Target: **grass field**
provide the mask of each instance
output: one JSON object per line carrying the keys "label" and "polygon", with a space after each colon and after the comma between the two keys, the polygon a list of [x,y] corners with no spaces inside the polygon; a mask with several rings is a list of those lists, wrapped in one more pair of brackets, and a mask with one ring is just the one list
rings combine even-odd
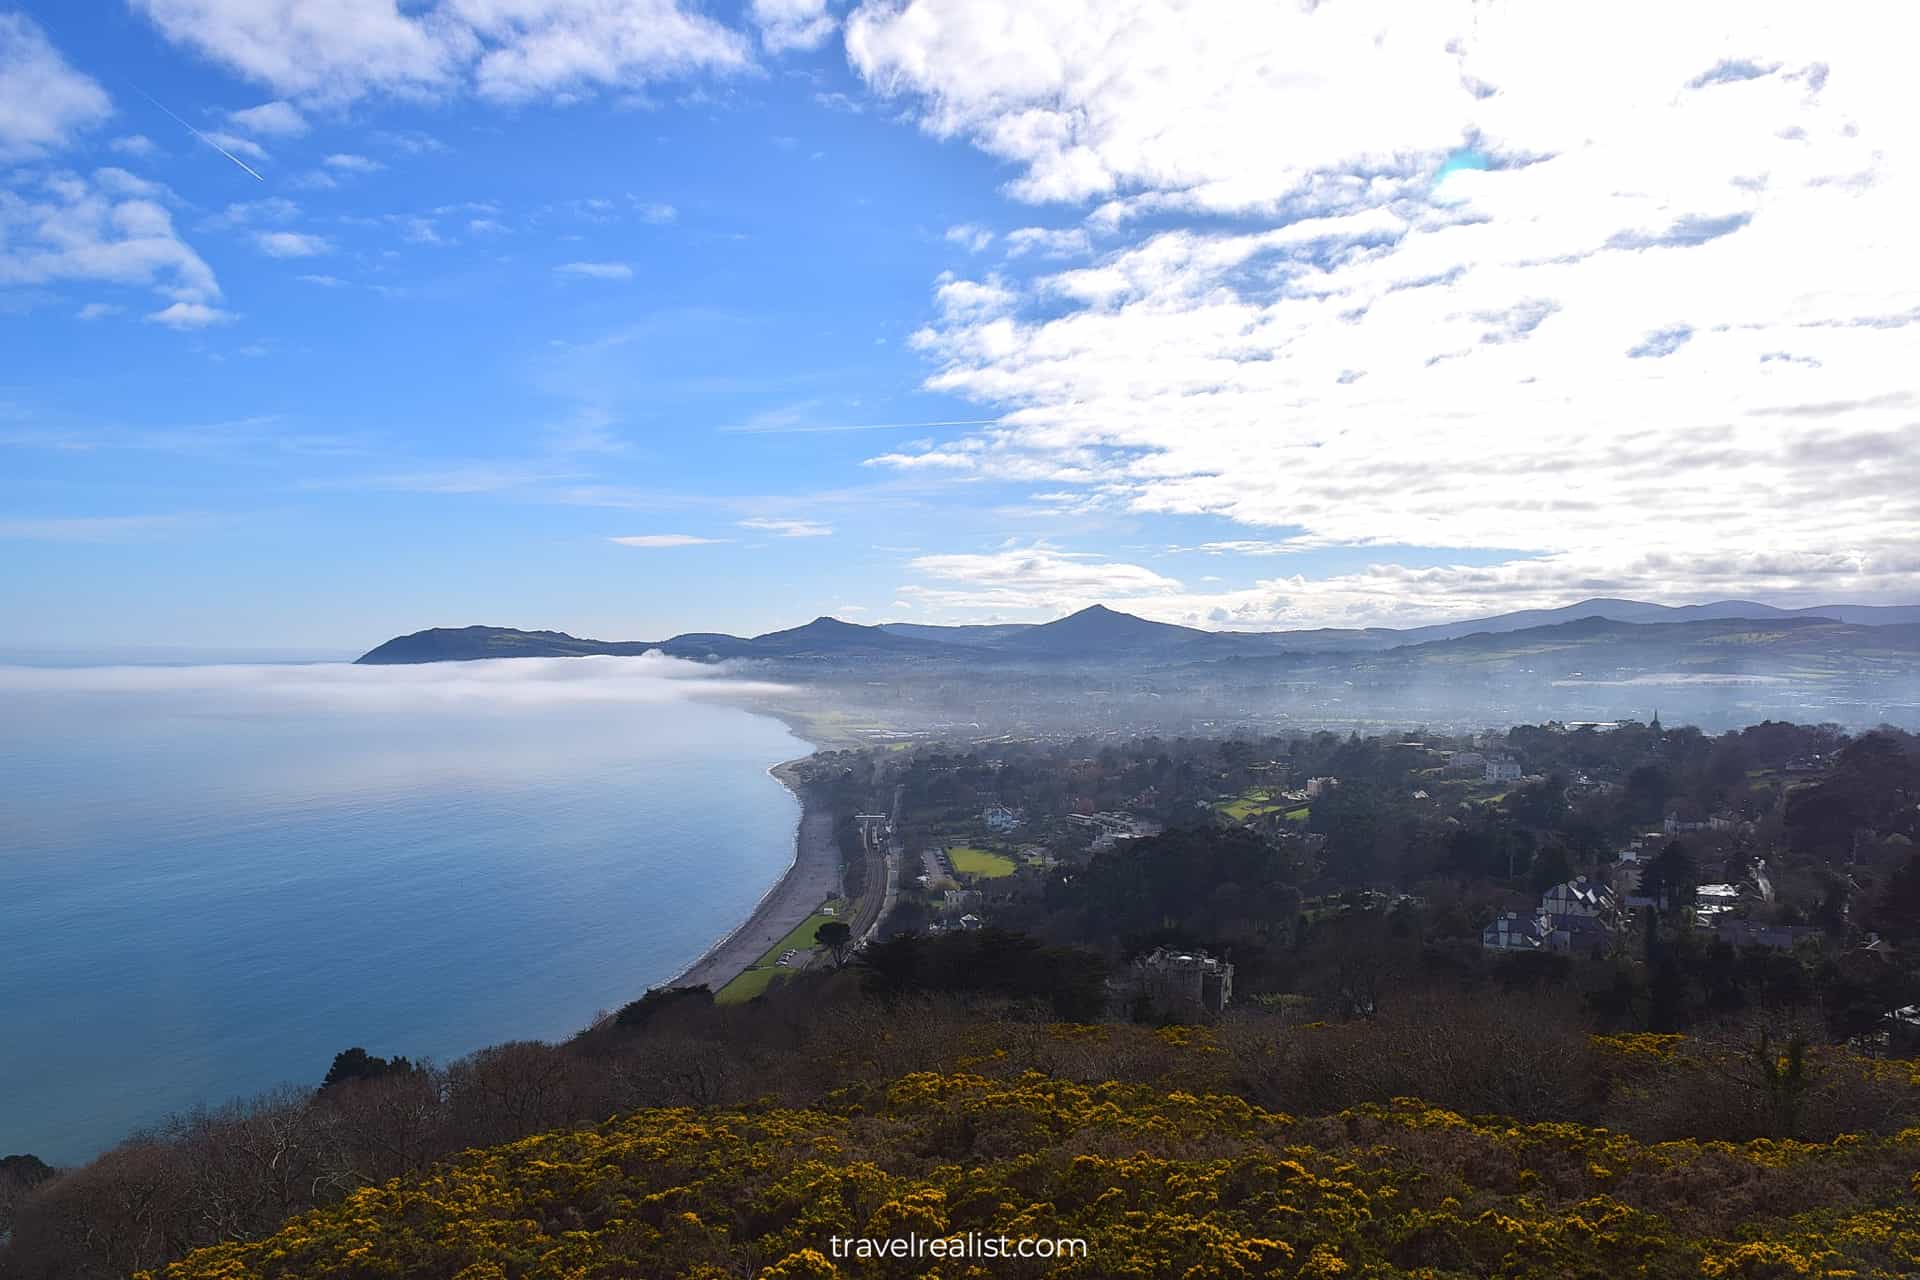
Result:
{"label": "grass field", "polygon": [[1306,821],[1310,815],[1311,806],[1302,806],[1287,811],[1284,816],[1290,821]]}
{"label": "grass field", "polygon": [[776,943],[751,966],[722,988],[715,996],[716,1002],[726,1004],[746,1002],[763,993],[774,981],[788,972],[788,968],[777,965],[778,957],[788,950],[807,951],[814,947],[814,933],[822,924],[835,920],[844,920],[848,914],[848,903],[841,899],[831,899]]}
{"label": "grass field", "polygon": [[725,1004],[744,1003],[762,994],[778,979],[784,976],[785,971],[775,967],[747,969],[725,986],[715,996],[716,1003]]}
{"label": "grass field", "polygon": [[947,848],[947,855],[957,873],[969,874],[987,878],[995,878],[1011,874],[1016,868],[1015,862],[1007,856],[979,848],[962,846]]}
{"label": "grass field", "polygon": [[[1264,788],[1251,788],[1230,800],[1216,803],[1215,809],[1229,819],[1237,822],[1244,821],[1251,817],[1262,816],[1285,810],[1288,802],[1276,798],[1272,792]],[[1290,819],[1299,809],[1286,814]]]}

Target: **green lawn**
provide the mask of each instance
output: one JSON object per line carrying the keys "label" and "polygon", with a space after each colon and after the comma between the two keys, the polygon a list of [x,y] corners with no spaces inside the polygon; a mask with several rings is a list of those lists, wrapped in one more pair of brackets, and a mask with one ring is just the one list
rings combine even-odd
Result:
{"label": "green lawn", "polygon": [[714,997],[717,1004],[745,1003],[762,994],[778,979],[784,975],[784,970],[774,967],[748,969],[722,988]]}
{"label": "green lawn", "polygon": [[822,924],[835,920],[844,920],[848,914],[848,903],[840,899],[830,899],[817,911],[777,942],[751,966],[722,988],[715,997],[717,1003],[736,1003],[748,1001],[763,993],[774,980],[786,974],[788,969],[776,964],[779,956],[788,950],[808,951],[814,947],[814,933]]}
{"label": "green lawn", "polygon": [[1240,822],[1256,816],[1264,816],[1281,810],[1286,803],[1275,799],[1272,792],[1263,788],[1251,788],[1232,799],[1215,803],[1216,810],[1232,821]]}
{"label": "green lawn", "polygon": [[961,846],[946,849],[947,855],[955,871],[985,878],[994,878],[1009,875],[1017,868],[1015,862],[1007,856],[987,850],[974,847]]}
{"label": "green lawn", "polygon": [[848,905],[844,900],[832,899],[822,906],[836,908],[832,913],[822,910],[817,911],[778,942],[763,956],[759,964],[772,964],[782,952],[788,949],[808,950],[814,946],[814,933],[821,925],[834,920],[845,921],[848,914]]}
{"label": "green lawn", "polygon": [[1290,821],[1306,821],[1310,815],[1311,805],[1306,805],[1287,811],[1284,816]]}

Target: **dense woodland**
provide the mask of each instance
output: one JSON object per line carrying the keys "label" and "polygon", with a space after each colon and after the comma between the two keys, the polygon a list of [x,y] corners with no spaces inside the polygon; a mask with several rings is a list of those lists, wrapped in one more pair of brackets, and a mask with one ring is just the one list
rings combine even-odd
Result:
{"label": "dense woodland", "polygon": [[[1602,732],[1520,728],[1490,743],[1402,737],[1034,744],[820,755],[810,768],[817,801],[850,816],[899,794],[910,843],[969,828],[985,803],[1015,806],[1058,857],[982,886],[986,929],[924,932],[929,904],[908,895],[878,943],[790,978],[748,1005],[718,1006],[704,989],[652,992],[564,1044],[504,1044],[447,1065],[343,1052],[318,1084],[177,1117],[75,1171],[0,1166],[0,1277],[121,1277],[217,1245],[167,1273],[181,1277],[837,1274],[804,1255],[830,1233],[914,1221],[942,1230],[1008,1222],[1050,1204],[1056,1226],[1096,1241],[1088,1275],[1337,1274],[1337,1261],[1374,1274],[1788,1275],[1840,1268],[1891,1276],[1920,1266],[1913,1172],[1920,1159],[1920,1070],[1886,1029],[1889,1011],[1920,999],[1920,752],[1911,736],[1769,724],[1718,737],[1647,725]],[[1491,914],[1577,872],[1601,872],[1636,835],[1717,814],[1738,820],[1662,839],[1647,869],[1662,892],[1604,957],[1489,953],[1478,939]],[[1134,1025],[1106,999],[1107,978],[1130,956],[1166,940],[1230,955],[1239,972],[1234,1007],[1205,1026]],[[1792,950],[1731,947],[1692,925],[1690,889],[1761,857],[1777,890],[1739,910],[1815,931]],[[1304,816],[1222,817],[1221,797],[1333,777]],[[1095,852],[1066,813],[1135,811],[1168,830]],[[1438,751],[1510,752],[1537,779],[1490,792]]]}

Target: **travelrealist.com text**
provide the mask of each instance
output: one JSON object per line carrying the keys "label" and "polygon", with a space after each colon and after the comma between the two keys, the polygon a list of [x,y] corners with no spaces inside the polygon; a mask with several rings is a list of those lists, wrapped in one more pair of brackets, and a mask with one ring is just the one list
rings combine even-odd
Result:
{"label": "travelrealist.com text", "polygon": [[933,1258],[958,1259],[1023,1259],[1084,1258],[1088,1256],[1088,1243],[1082,1238],[1012,1237],[975,1232],[933,1237],[914,1235],[891,1237],[830,1237],[831,1256],[836,1259],[910,1259]]}

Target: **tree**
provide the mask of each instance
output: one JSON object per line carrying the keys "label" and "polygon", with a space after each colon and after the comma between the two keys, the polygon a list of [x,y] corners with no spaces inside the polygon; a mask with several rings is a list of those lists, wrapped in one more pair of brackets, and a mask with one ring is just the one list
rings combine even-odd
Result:
{"label": "tree", "polygon": [[835,920],[823,923],[815,930],[814,939],[816,944],[827,948],[831,953],[836,969],[842,967],[852,944],[851,927],[843,921]]}
{"label": "tree", "polygon": [[1678,840],[1671,842],[1645,866],[1641,874],[1639,888],[1641,895],[1653,899],[1663,913],[1673,914],[1691,905],[1697,899],[1698,879],[1697,865]]}
{"label": "tree", "polygon": [[376,1079],[389,1074],[407,1074],[414,1070],[413,1064],[406,1057],[398,1056],[390,1059],[369,1055],[364,1048],[356,1046],[337,1054],[320,1087],[321,1092],[351,1081]]}
{"label": "tree", "polygon": [[1874,928],[1904,952],[1913,951],[1920,952],[1920,850],[1910,854],[1888,877],[1873,907],[1871,918]]}

